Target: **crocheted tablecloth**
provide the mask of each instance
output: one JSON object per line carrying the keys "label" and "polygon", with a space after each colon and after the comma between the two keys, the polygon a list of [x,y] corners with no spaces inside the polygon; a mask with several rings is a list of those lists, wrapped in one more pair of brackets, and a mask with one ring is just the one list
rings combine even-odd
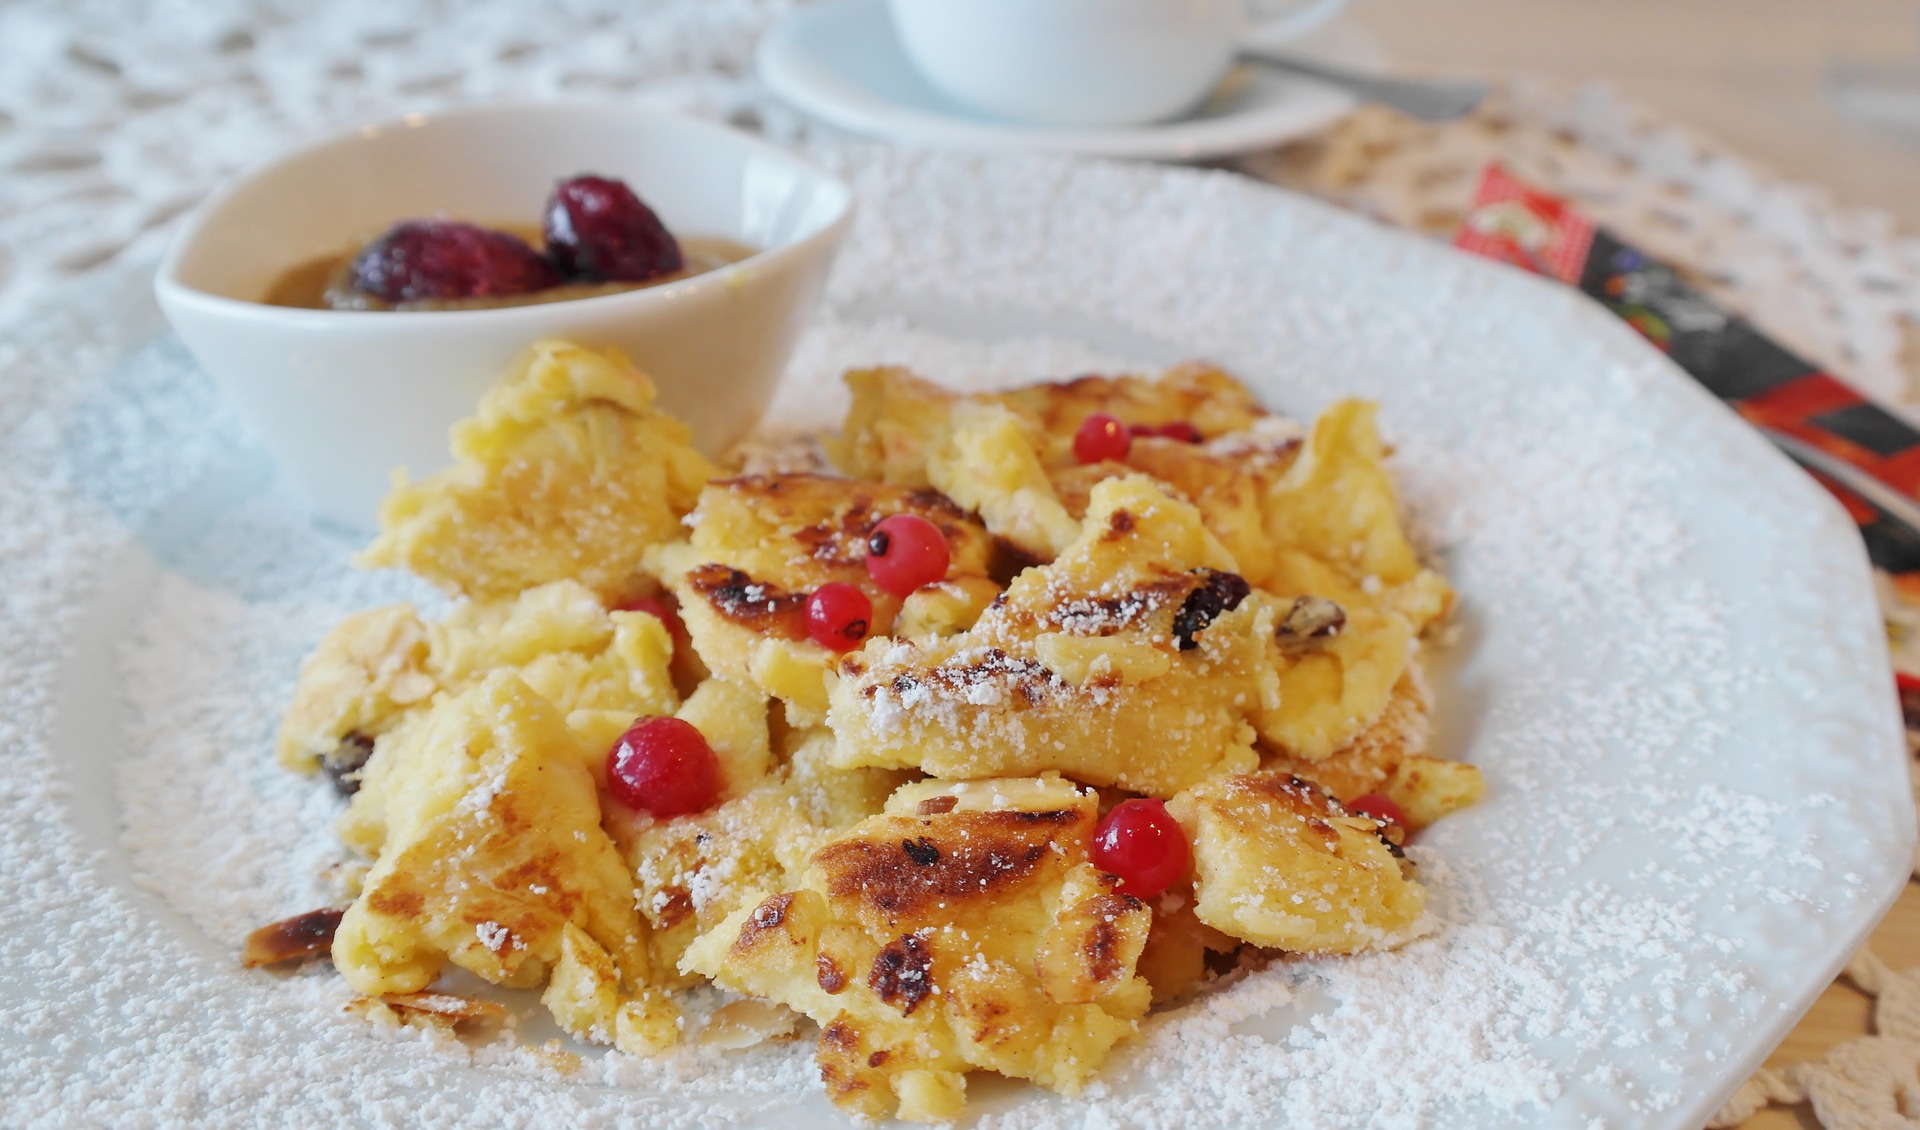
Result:
{"label": "crocheted tablecloth", "polygon": [[[315,6],[243,0],[158,5],[116,0],[16,0],[0,12],[0,323],[50,283],[159,246],[173,223],[214,185],[285,147],[350,122],[485,99],[616,98],[723,119],[786,140],[825,133],[771,101],[750,76],[756,37],[792,5],[785,0],[578,0],[526,6],[502,0],[340,0]],[[1609,91],[1513,82],[1470,120],[1434,128],[1368,110],[1305,142],[1239,159],[1231,166],[1441,239],[1453,234],[1489,158],[1581,207],[1797,352],[1920,422],[1920,240],[1901,236],[1883,214],[1842,208],[1818,189],[1781,182],[1724,149],[1637,109]],[[1739,1092],[1713,1125],[1736,1127],[1768,1103],[1802,1104],[1830,1130],[1912,1126],[1920,1108],[1920,972],[1898,972],[1863,950],[1844,976],[1877,1000],[1873,1029],[1815,1062],[1764,1071]],[[1898,662],[1920,673],[1920,610],[1884,586]]]}

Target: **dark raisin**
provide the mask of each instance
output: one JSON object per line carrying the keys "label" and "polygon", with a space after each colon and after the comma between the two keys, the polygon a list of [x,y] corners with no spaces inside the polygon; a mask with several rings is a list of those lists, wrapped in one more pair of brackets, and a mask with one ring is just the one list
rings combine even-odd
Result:
{"label": "dark raisin", "polygon": [[344,736],[335,748],[321,757],[321,769],[342,797],[350,797],[359,790],[363,768],[374,750],[374,739],[358,732],[351,732]]}
{"label": "dark raisin", "polygon": [[932,866],[938,863],[941,854],[937,846],[925,838],[902,840],[902,849],[911,861],[920,866]]}
{"label": "dark raisin", "polygon": [[1251,591],[1248,582],[1239,574],[1202,568],[1192,571],[1202,579],[1201,586],[1188,595],[1174,616],[1173,631],[1180,650],[1191,650],[1198,646],[1197,635],[1219,616],[1238,607]]}

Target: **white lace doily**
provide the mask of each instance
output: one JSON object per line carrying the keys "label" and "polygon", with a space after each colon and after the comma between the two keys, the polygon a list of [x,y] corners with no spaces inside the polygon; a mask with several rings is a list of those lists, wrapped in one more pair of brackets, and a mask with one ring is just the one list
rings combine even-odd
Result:
{"label": "white lace doily", "polygon": [[[810,129],[767,100],[750,77],[753,41],[789,0],[561,0],[534,6],[499,0],[339,0],[323,5],[237,0],[18,0],[0,7],[0,322],[53,282],[152,248],[210,187],[289,145],[352,122],[480,99],[618,98],[732,120],[787,138]],[[1437,129],[1366,111],[1314,141],[1237,162],[1244,171],[1341,202],[1413,230],[1450,235],[1487,160],[1496,156],[1522,177],[1569,197],[1631,242],[1685,269],[1696,282],[1794,349],[1920,421],[1920,240],[1898,235],[1884,214],[1841,208],[1822,191],[1773,179],[1725,149],[1634,108],[1606,90],[1515,83],[1472,120]],[[1829,1130],[1909,1126],[1920,1107],[1920,981],[1862,953],[1847,974],[1864,991],[1878,994],[1877,1034],[1844,1046],[1819,1063],[1763,1073],[1738,1094],[1715,1125],[1734,1125],[1768,1102],[1808,1102]]]}

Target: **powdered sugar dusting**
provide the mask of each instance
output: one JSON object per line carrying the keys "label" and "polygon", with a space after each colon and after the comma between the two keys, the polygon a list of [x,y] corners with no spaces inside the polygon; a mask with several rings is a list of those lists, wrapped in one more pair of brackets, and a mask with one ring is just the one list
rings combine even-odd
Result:
{"label": "powdered sugar dusting", "polygon": [[[1222,176],[1077,164],[890,155],[849,144],[815,152],[853,176],[865,203],[824,314],[807,338],[772,417],[797,426],[835,418],[841,366],[903,361],[947,382],[984,386],[1203,354],[1244,375],[1275,408],[1303,416],[1345,390],[1378,397],[1423,541],[1442,553],[1466,603],[1438,695],[1437,745],[1488,768],[1490,800],[1439,827],[1411,850],[1432,893],[1428,936],[1391,955],[1276,962],[1182,1008],[1151,1017],[1081,1101],[983,1081],[975,1086],[981,1126],[1430,1125],[1696,1125],[1795,1002],[1817,990],[1895,883],[1883,850],[1910,822],[1893,705],[1861,695],[1884,671],[1884,650],[1853,534],[1825,501],[1620,329],[1560,293]],[[343,988],[323,965],[288,977],[238,971],[232,955],[251,926],[331,901],[330,794],[271,766],[270,731],[304,651],[345,611],[422,592],[404,580],[346,569],[352,538],[310,530],[201,376],[156,330],[138,275],[109,278],[0,345],[0,613],[11,635],[0,655],[0,906],[0,1045],[10,1058],[9,1109],[44,1122],[283,1121],[292,1113],[380,1125],[832,1121],[802,1043],[725,1053],[690,1046],[655,1061],[591,1052],[571,1079],[511,1040],[475,1048],[342,1015]],[[692,1023],[722,997],[696,996]]]}

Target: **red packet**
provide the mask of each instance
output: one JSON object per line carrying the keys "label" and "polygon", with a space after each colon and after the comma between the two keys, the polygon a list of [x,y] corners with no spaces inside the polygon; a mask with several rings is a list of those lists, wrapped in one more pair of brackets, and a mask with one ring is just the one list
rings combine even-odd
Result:
{"label": "red packet", "polygon": [[1531,187],[1508,174],[1501,165],[1487,166],[1470,212],[1455,240],[1455,247],[1506,263],[1577,286],[1591,249],[1596,229],[1593,222],[1566,202]]}

